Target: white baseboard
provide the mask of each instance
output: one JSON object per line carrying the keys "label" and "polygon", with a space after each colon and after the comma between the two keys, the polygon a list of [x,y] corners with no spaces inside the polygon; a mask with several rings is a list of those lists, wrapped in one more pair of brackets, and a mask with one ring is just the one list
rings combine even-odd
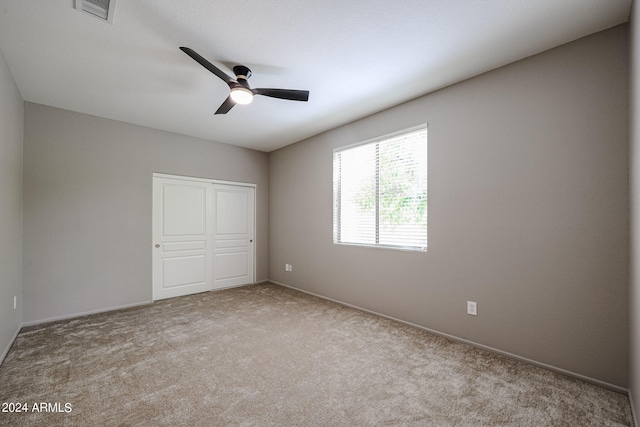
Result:
{"label": "white baseboard", "polygon": [[[102,313],[124,309],[139,306],[151,304],[155,301],[152,300],[141,302],[106,308],[82,312],[48,318],[22,323],[22,327],[28,327],[62,320],[66,320],[83,316]],[[259,284],[268,282],[270,280],[267,279],[248,284],[238,285],[215,289],[206,292],[228,289],[239,287],[248,286],[252,284]]]}
{"label": "white baseboard", "polygon": [[405,324],[428,332],[437,335],[470,345],[474,347],[494,353],[554,372],[622,394],[629,396],[629,390],[625,388],[573,372],[501,350],[458,337],[397,318],[383,314],[351,304],[347,303],[289,285],[272,280],[269,282],[301,292],[348,307],[372,314]]}
{"label": "white baseboard", "polygon": [[22,328],[21,324],[16,330],[13,335],[7,346],[0,357],[0,364],[1,366],[3,362],[14,343]]}
{"label": "white baseboard", "polygon": [[53,317],[49,318],[26,322],[21,325],[25,327],[33,326],[62,320],[66,320],[83,316],[113,311],[149,304],[154,301],[145,301],[141,302],[135,303],[112,307],[71,314]]}

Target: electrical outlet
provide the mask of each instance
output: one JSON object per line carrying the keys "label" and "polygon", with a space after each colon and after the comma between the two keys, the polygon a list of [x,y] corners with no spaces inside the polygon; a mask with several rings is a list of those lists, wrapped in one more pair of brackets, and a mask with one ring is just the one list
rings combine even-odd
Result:
{"label": "electrical outlet", "polygon": [[291,272],[292,270],[292,265],[288,264],[285,264],[285,271],[287,272]]}
{"label": "electrical outlet", "polygon": [[13,303],[13,307],[15,311],[17,307],[17,296],[14,296]]}
{"label": "electrical outlet", "polygon": [[467,314],[475,316],[477,316],[477,303],[472,301],[467,301]]}

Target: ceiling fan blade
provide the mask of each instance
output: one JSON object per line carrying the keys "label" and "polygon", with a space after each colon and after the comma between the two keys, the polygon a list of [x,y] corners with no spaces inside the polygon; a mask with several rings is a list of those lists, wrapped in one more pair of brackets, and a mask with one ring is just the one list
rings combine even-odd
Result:
{"label": "ceiling fan blade", "polygon": [[229,110],[235,106],[235,102],[230,98],[230,95],[218,109],[215,113],[216,115],[219,114],[226,114]]}
{"label": "ceiling fan blade", "polygon": [[281,99],[299,101],[308,101],[309,91],[301,90],[280,89],[266,88],[251,89],[254,94],[267,96]]}
{"label": "ceiling fan blade", "polygon": [[180,49],[201,65],[224,81],[229,85],[231,85],[237,82],[225,73],[193,50],[187,47],[180,47]]}

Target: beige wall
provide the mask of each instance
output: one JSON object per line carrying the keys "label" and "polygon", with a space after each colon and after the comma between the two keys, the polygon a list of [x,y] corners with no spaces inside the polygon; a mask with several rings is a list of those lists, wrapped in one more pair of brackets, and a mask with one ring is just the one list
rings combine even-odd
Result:
{"label": "beige wall", "polygon": [[[22,182],[23,130],[23,101],[3,56],[0,51],[0,362],[2,361],[14,337],[21,325],[22,299]],[[14,296],[17,297],[18,305],[15,311],[13,305]]]}
{"label": "beige wall", "polygon": [[252,183],[257,184],[257,280],[267,280],[268,273],[268,156],[264,153],[31,103],[25,103],[24,165],[24,311],[23,322],[27,323],[151,301],[152,295],[151,271],[152,237],[152,176],[154,172]]}
{"label": "beige wall", "polygon": [[629,385],[631,404],[636,420],[640,414],[640,281],[640,26],[640,8],[634,0],[632,7],[630,21],[630,112],[629,116],[630,132],[630,167],[631,175],[630,179],[631,221],[631,263],[630,292],[629,296],[630,302],[630,377]]}
{"label": "beige wall", "polygon": [[[600,382],[623,391],[628,385],[628,189],[627,26],[619,26],[496,70],[271,153],[270,158],[270,278],[278,282],[391,316]],[[419,253],[332,245],[332,149],[427,122],[429,126],[429,252]],[[477,301],[479,314],[476,318],[465,314],[467,300]],[[284,272],[284,263],[293,264],[293,272]]]}

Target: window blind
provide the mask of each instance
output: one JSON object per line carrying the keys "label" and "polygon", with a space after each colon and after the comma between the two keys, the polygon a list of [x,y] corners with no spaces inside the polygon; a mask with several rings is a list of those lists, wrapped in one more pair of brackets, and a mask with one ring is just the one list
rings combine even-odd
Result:
{"label": "window blind", "polygon": [[335,243],[381,246],[418,250],[426,250],[427,246],[427,128],[422,128],[394,136],[363,144],[334,151],[334,194],[333,239]]}

